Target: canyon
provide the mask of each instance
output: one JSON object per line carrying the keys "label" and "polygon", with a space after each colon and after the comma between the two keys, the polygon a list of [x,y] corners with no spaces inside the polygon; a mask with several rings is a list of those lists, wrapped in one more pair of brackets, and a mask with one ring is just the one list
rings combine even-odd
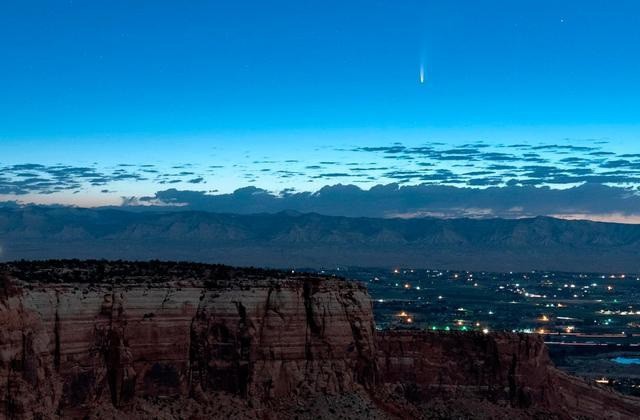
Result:
{"label": "canyon", "polygon": [[371,302],[365,286],[340,278],[290,272],[191,263],[54,260],[0,263],[0,416],[13,419],[116,418],[202,419],[207,418],[454,418],[638,418],[640,401],[565,374],[553,366],[541,337],[532,334],[428,332],[415,330],[377,331],[374,321]]}

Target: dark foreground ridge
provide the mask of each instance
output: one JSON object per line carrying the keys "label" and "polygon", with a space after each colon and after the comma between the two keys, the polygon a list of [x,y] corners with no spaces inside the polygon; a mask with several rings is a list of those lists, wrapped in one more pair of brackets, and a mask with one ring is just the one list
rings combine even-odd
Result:
{"label": "dark foreground ridge", "polygon": [[98,258],[140,260],[163,259],[274,267],[333,267],[338,266],[435,268],[480,271],[522,271],[537,270],[587,272],[640,272],[640,225],[632,225],[562,220],[545,217],[513,220],[503,219],[383,219],[338,217],[290,212],[246,215],[184,211],[139,213],[123,211],[28,206],[13,208],[0,208],[0,260],[67,258]]}
{"label": "dark foreground ridge", "polygon": [[[305,272],[286,272],[281,270],[250,267],[235,267],[219,264],[212,264],[178,261],[163,261],[155,260],[147,261],[68,260],[50,260],[24,260],[5,263],[0,263],[0,272],[26,283],[113,283],[118,284],[165,283],[178,280],[187,280],[198,281],[211,286],[215,282],[230,280],[238,281],[242,279],[253,280],[261,280],[268,279],[279,280],[295,278],[300,279],[328,278],[328,276],[318,276]],[[329,278],[345,280],[336,275]]]}
{"label": "dark foreground ridge", "polygon": [[543,418],[635,418],[640,410],[640,401],[584,382],[561,372],[552,365],[541,337],[534,335],[503,333],[433,333],[417,331],[376,332],[369,295],[362,285],[335,278],[187,263],[78,261],[0,264],[0,417],[20,419],[93,418],[150,418],[173,419],[237,418]]}

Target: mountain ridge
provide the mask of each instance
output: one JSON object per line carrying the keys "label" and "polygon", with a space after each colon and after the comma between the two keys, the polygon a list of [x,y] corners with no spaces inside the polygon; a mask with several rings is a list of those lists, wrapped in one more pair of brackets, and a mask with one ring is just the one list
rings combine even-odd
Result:
{"label": "mountain ridge", "polygon": [[316,213],[282,212],[276,213],[236,214],[195,211],[142,213],[123,210],[27,206],[22,208],[0,208],[0,260],[64,258],[101,258],[142,260],[165,259],[276,267],[306,267],[315,268],[342,265],[378,267],[409,266],[416,268],[464,269],[483,271],[518,271],[539,270],[612,272],[640,272],[637,256],[640,252],[640,225],[586,221],[572,221],[543,216],[519,219],[441,219],[432,217],[411,219],[328,216]]}

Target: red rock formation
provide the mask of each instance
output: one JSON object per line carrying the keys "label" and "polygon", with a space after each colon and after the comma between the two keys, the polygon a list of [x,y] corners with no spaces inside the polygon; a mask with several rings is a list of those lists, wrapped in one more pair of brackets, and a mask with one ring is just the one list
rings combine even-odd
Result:
{"label": "red rock formation", "polygon": [[541,336],[529,334],[497,333],[493,334],[448,332],[385,332],[378,335],[379,358],[378,362],[381,378],[399,387],[407,398],[418,405],[434,400],[445,400],[451,407],[463,408],[470,396],[479,397],[499,406],[520,409],[519,417],[552,416],[563,418],[637,418],[640,414],[640,400],[623,396],[607,389],[590,384],[561,372],[553,366]]}
{"label": "red rock formation", "polygon": [[213,266],[172,265],[140,266],[123,263],[91,263],[67,262],[49,270],[44,264],[31,268],[8,266],[11,275],[0,279],[0,418],[81,418],[88,414],[96,418],[241,418],[324,417],[339,416],[371,418],[452,416],[463,413],[496,418],[545,416],[602,418],[605,408],[612,418],[633,418],[640,410],[638,400],[590,386],[553,368],[541,339],[532,335],[405,332],[375,333],[371,304],[364,286],[337,279],[268,272],[232,271]]}
{"label": "red rock formation", "polygon": [[0,413],[26,418],[57,413],[67,416],[80,416],[100,405],[109,404],[124,411],[138,397],[167,397],[204,395],[213,391],[223,391],[249,399],[256,403],[300,393],[337,393],[373,383],[375,353],[373,321],[370,302],[363,286],[341,280],[292,276],[286,279],[275,279],[220,281],[209,285],[196,281],[181,281],[165,284],[90,285],[86,284],[22,284],[22,293],[5,298],[0,304]]}

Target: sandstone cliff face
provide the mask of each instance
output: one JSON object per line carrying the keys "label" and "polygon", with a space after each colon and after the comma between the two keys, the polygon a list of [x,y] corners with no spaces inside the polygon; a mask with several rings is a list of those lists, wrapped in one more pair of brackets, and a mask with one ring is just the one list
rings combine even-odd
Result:
{"label": "sandstone cliff face", "polygon": [[[406,398],[418,405],[434,400],[447,400],[450,406],[460,409],[469,404],[469,400],[478,399],[489,401],[500,407],[520,409],[518,417],[597,418],[638,418],[640,414],[640,401],[582,381],[556,369],[549,358],[541,336],[526,334],[498,333],[386,332],[378,335],[380,375],[386,382],[396,384]],[[501,418],[505,415],[494,408],[487,409],[488,413],[475,413],[479,417],[485,417]]]}
{"label": "sandstone cliff face", "polygon": [[46,418],[56,413],[64,416],[79,417],[104,404],[124,409],[138,397],[204,396],[212,391],[224,391],[251,400],[254,404],[289,395],[310,392],[337,393],[373,383],[375,379],[375,343],[371,305],[363,286],[338,280],[293,277],[285,279],[238,280],[208,282],[182,281],[165,284],[126,284],[121,286],[105,284],[17,284],[19,291],[0,301],[0,413],[6,417],[29,418],[39,415]]}
{"label": "sandstone cliff face", "polygon": [[554,369],[542,340],[536,335],[375,331],[370,300],[363,286],[339,279],[215,266],[162,263],[136,263],[72,262],[25,263],[0,266],[0,418],[31,419],[79,418],[155,418],[164,419],[330,417],[373,418],[638,418],[640,402],[583,382]]}

